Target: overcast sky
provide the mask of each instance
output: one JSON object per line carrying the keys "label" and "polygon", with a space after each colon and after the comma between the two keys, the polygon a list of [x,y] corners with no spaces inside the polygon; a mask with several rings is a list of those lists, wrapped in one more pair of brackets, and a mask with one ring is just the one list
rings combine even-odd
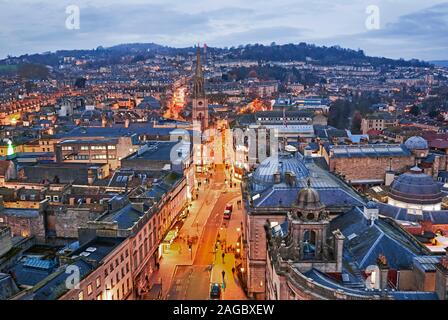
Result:
{"label": "overcast sky", "polygon": [[[0,0],[0,57],[64,49],[87,49],[124,43],[141,42],[150,42],[179,47],[191,46],[198,42],[213,46],[234,46],[251,43],[277,44],[307,42],[322,45],[338,45],[355,49],[361,48],[369,55],[408,59],[415,58],[427,60],[448,59],[448,2],[435,0],[230,0],[22,0]],[[67,5],[77,5],[80,9],[80,29],[70,30],[65,27],[67,18],[66,9]],[[366,22],[369,16],[365,9],[370,5],[376,5],[379,9],[379,29],[367,29]]]}

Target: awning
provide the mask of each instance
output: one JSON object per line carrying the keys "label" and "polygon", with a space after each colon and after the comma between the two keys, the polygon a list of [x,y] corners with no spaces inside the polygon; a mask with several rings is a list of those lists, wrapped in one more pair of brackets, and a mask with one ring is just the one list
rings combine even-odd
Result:
{"label": "awning", "polygon": [[170,244],[176,237],[177,236],[177,232],[173,230],[169,231],[163,241],[163,243],[167,243]]}

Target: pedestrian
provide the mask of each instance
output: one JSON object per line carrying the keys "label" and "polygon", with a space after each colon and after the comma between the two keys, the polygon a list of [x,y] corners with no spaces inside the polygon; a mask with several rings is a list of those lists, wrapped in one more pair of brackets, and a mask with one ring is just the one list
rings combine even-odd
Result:
{"label": "pedestrian", "polygon": [[222,259],[223,263],[225,263],[224,259],[225,257],[225,253],[222,253]]}
{"label": "pedestrian", "polygon": [[235,267],[232,267],[232,274],[236,273],[235,272]]}

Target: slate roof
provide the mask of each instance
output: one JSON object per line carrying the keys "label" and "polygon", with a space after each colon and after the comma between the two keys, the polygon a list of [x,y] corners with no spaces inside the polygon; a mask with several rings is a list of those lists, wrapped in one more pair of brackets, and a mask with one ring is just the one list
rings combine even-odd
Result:
{"label": "slate roof", "polygon": [[426,174],[422,173],[419,171],[405,173],[395,178],[390,187],[390,198],[407,203],[430,204],[434,204],[441,203],[443,196],[441,189],[437,182],[434,181],[432,177]]}
{"label": "slate roof", "polygon": [[290,186],[283,182],[275,184],[270,180],[263,181],[260,184],[257,174],[257,170],[249,177],[251,194],[252,197],[258,195],[253,202],[254,207],[286,207],[290,206],[296,201],[298,192],[303,188],[307,186],[307,180],[310,179],[312,188],[316,189],[323,204],[330,207],[360,206],[364,204],[364,199],[357,194],[354,190],[329,172],[321,168],[312,161],[301,163],[301,167],[305,168],[308,172],[308,177],[303,177],[296,180],[296,186]]}
{"label": "slate roof", "polygon": [[120,209],[104,217],[102,220],[112,222],[116,221],[119,229],[128,229],[134,226],[134,224],[140,220],[144,213],[140,211],[133,208],[132,204],[128,204]]}
{"label": "slate roof", "polygon": [[[289,207],[294,204],[297,199],[297,193],[303,188],[307,186],[305,182],[301,188],[288,188],[285,184],[283,188],[280,186],[272,187],[261,193],[259,198],[254,201],[254,207]],[[312,186],[319,194],[322,203],[327,207],[350,206],[358,206],[363,204],[362,199],[351,194],[340,188],[320,188]]]}
{"label": "slate roof", "polygon": [[381,215],[397,220],[402,221],[414,222],[425,221],[430,221],[434,224],[448,224],[448,210],[432,211],[423,211],[421,215],[417,214],[408,213],[407,209],[403,208],[396,207],[388,204],[382,203],[377,203],[379,210]]}
{"label": "slate roof", "polygon": [[274,184],[274,173],[279,172],[283,180],[286,172],[291,172],[295,174],[297,181],[307,177],[310,174],[304,163],[301,156],[289,154],[290,153],[282,153],[277,156],[273,156],[266,159],[258,166],[252,177],[255,183],[265,185]]}
{"label": "slate roof", "polygon": [[[363,289],[356,289],[348,287],[332,279],[323,273],[315,269],[311,269],[311,270],[305,273],[304,275],[315,282],[321,285],[334,290],[341,290],[349,294],[368,297],[379,296],[384,295],[380,290],[374,290],[370,291]],[[387,295],[392,297],[392,299],[397,300],[438,300],[438,295],[434,292],[403,291],[388,291]]]}
{"label": "slate roof", "polygon": [[[68,266],[62,266],[55,272],[49,277],[45,279],[38,284],[33,288],[32,295],[32,299],[37,300],[56,300],[68,291],[66,284],[66,280],[71,274],[65,272],[67,267]],[[71,266],[75,266],[79,268],[80,274],[80,278],[82,279],[92,271],[94,270],[94,266],[83,259],[80,259],[71,264]]]}
{"label": "slate roof", "polygon": [[32,265],[26,265],[26,261],[30,258],[26,258],[25,262],[20,262],[16,263],[12,269],[14,273],[17,283],[21,285],[33,286],[40,282],[47,277],[53,272],[55,263],[53,261],[53,267],[45,268],[36,268]]}
{"label": "slate roof", "polygon": [[370,265],[376,265],[376,260],[380,254],[386,256],[388,263],[391,268],[396,270],[403,269],[411,269],[415,257],[428,254],[428,251],[416,241],[412,241],[412,237],[389,221],[383,219],[379,219],[371,226],[369,221],[365,218],[361,209],[357,207],[339,216],[331,221],[330,226],[331,230],[339,229],[347,239],[344,242],[344,249],[351,257],[359,269],[363,270]]}
{"label": "slate roof", "polygon": [[402,145],[380,144],[377,145],[371,144],[368,145],[333,145],[328,147],[333,153],[335,158],[352,158],[375,157],[405,156],[410,156],[411,154],[409,150]]}
{"label": "slate roof", "polygon": [[9,298],[19,292],[19,290],[17,286],[9,274],[0,273],[0,300],[5,300]]}
{"label": "slate roof", "polygon": [[76,127],[68,132],[63,133],[59,133],[55,135],[56,138],[85,137],[109,137],[107,138],[126,136],[130,136],[134,134],[140,135],[161,136],[169,136],[171,131],[173,131],[173,128],[155,128],[149,123],[131,123],[127,129],[121,125],[115,125],[111,127]]}

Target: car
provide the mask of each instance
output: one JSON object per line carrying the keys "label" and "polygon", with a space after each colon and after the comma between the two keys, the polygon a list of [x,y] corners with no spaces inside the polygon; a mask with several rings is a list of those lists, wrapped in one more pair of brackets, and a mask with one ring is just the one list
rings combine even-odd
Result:
{"label": "car", "polygon": [[232,215],[231,211],[227,210],[225,210],[224,213],[224,219],[230,219],[231,217],[231,213]]}
{"label": "car", "polygon": [[233,204],[229,203],[228,203],[225,208],[225,210],[227,210],[231,212],[233,212]]}
{"label": "car", "polygon": [[216,283],[214,283],[211,285],[210,292],[210,298],[214,300],[219,300],[221,297],[221,288],[220,284]]}

